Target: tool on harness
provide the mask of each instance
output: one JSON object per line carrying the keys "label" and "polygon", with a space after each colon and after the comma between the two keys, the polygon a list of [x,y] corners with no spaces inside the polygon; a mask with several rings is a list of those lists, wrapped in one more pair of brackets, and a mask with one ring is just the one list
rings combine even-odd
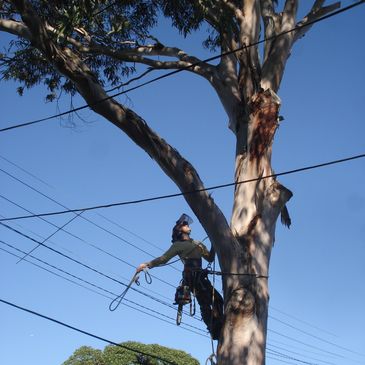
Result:
{"label": "tool on harness", "polygon": [[[109,308],[110,311],[113,311],[117,309],[121,302],[132,285],[134,282],[138,287],[140,284],[139,280],[140,274],[140,272],[136,272],[129,283],[126,287],[126,289],[110,303]],[[147,284],[151,284],[152,282],[152,278],[150,274],[149,273],[147,268],[143,269],[145,280]]]}
{"label": "tool on harness", "polygon": [[177,311],[176,324],[180,325],[182,318],[183,306],[187,304],[190,304],[190,315],[194,317],[196,305],[195,304],[195,296],[193,300],[192,300],[190,287],[187,285],[185,285],[183,281],[182,281],[178,287],[176,289],[175,296],[175,300],[174,304],[179,306],[178,307]]}

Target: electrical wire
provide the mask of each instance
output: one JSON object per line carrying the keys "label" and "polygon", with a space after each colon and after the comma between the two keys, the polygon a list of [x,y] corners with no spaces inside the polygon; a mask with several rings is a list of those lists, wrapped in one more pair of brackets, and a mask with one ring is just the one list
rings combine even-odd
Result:
{"label": "electrical wire", "polygon": [[[47,265],[48,266],[53,268],[81,281],[101,290],[107,293],[115,295],[115,293],[113,293],[103,288],[81,278],[64,270],[57,267],[49,263],[31,255],[29,256],[32,257],[32,258]],[[125,299],[125,301],[129,302],[135,305],[156,313],[156,312],[157,311],[154,311],[149,308],[143,306],[138,303]],[[13,248],[19,252],[23,252],[24,253],[25,252],[7,243],[2,240],[0,240],[0,242],[4,244],[9,247]],[[197,327],[189,325],[185,323],[186,326],[191,327],[200,331],[204,331],[202,330],[197,328]],[[158,319],[162,319],[151,314],[146,312],[142,311],[144,313]],[[170,317],[168,317],[164,315],[159,312],[158,311],[157,314],[161,315],[170,319],[173,319]],[[94,292],[105,297],[105,295],[99,293],[93,290],[92,291]],[[307,346],[312,347],[314,347],[303,342],[299,342],[304,344]],[[329,352],[321,349],[317,347],[320,351],[324,351],[328,354]],[[295,341],[296,340],[288,336],[284,336],[287,338],[291,339]],[[34,264],[37,266],[40,266],[32,262],[27,260],[29,263]],[[336,356],[342,356],[334,353],[330,353]],[[140,310],[130,306],[128,306],[136,310]],[[197,333],[194,331],[191,332],[201,335],[200,333]],[[171,324],[172,323],[165,320],[163,321],[167,322]],[[71,281],[67,278],[65,278],[66,280]],[[44,269],[48,272],[50,270]],[[78,285],[80,284],[74,282],[74,283]],[[91,289],[86,287],[85,287],[85,289]],[[207,338],[209,336],[203,335]],[[58,276],[59,276],[59,275],[55,273],[54,274]],[[185,328],[185,329],[190,331],[192,330],[190,330]],[[9,253],[9,252],[5,250],[2,251],[5,251]],[[106,297],[110,299],[112,298],[108,297]],[[60,276],[61,278],[65,277]],[[49,272],[53,273],[52,271]],[[41,265],[40,268],[42,268]]]}
{"label": "electrical wire", "polygon": [[[68,231],[63,228],[58,226],[42,217],[37,217],[48,223],[56,228],[61,230],[72,237],[77,239],[84,243],[85,244],[109,256],[125,264],[134,269],[135,269],[135,265],[133,265],[129,262],[96,245],[87,241],[80,237]],[[19,204],[15,202],[0,194],[0,198],[1,198],[32,214],[34,214],[26,208]],[[171,287],[175,287],[176,286],[155,275],[151,275],[153,278]],[[76,215],[74,218],[77,217]]]}
{"label": "electrical wire", "polygon": [[364,354],[357,352],[342,346],[335,343],[322,338],[322,337],[314,335],[310,333],[288,323],[270,315],[269,314],[269,318],[287,326],[300,332],[306,335],[314,338],[327,344],[334,346],[343,350],[357,355],[364,356],[365,356]]}
{"label": "electrical wire", "polygon": [[[145,250],[142,249],[131,242],[118,235],[111,231],[101,226],[83,215],[81,218],[94,226],[116,238],[124,243],[129,245],[155,259],[155,256]],[[72,212],[68,207],[51,197],[27,183],[13,175],[3,169],[0,168],[0,171],[9,177],[25,186],[39,194],[45,198],[62,207]],[[171,266],[175,271],[180,271],[177,267]],[[28,210],[18,204],[17,206],[27,211]],[[0,196],[9,201],[10,200],[0,195]],[[157,280],[163,281],[163,279],[159,279]],[[65,232],[68,231],[61,229]]]}
{"label": "electrical wire", "polygon": [[[31,254],[28,256],[47,266],[82,282],[97,289],[109,294],[109,297],[94,290],[91,291],[112,300],[117,296],[117,294],[100,286],[93,283],[67,271],[56,266],[44,260],[38,258]],[[153,313],[168,319],[172,321],[163,320],[168,323],[175,325],[175,318],[170,317],[160,312],[159,312],[128,299],[125,298],[122,303],[127,302]],[[32,264],[66,280],[78,285],[79,283],[65,277],[45,268],[40,265],[36,264],[29,260],[24,260],[31,264]],[[6,242],[0,239],[0,243],[9,247],[25,255],[25,252]],[[186,326],[205,333],[207,332],[202,329],[197,327],[186,323],[183,324]],[[5,249],[1,248],[0,249],[14,256],[21,257]],[[130,306],[132,308],[138,311],[140,309]],[[197,334],[202,335],[202,334],[195,331],[192,331]],[[153,315],[152,316],[158,319],[162,319]],[[151,313],[143,312],[145,314],[149,315]],[[83,286],[86,289],[90,289],[89,287]],[[184,327],[182,327],[186,330],[191,331]],[[205,338],[209,336],[204,335]],[[110,297],[111,294],[114,297]]]}
{"label": "electrical wire", "polygon": [[[126,287],[129,285],[109,275],[104,273],[97,269],[83,262],[63,253],[62,252],[51,247],[45,244],[43,244],[39,241],[20,231],[4,223],[0,222],[0,226],[1,225],[10,230],[36,243],[40,244],[44,247],[57,254],[63,257],[100,275]],[[153,296],[146,293],[132,286],[130,289],[161,304],[174,309],[176,308],[174,306]]]}
{"label": "electrical wire", "polygon": [[268,343],[267,349],[269,349],[269,346],[275,348],[286,351],[289,353],[296,355],[302,356],[315,361],[330,365],[336,365],[335,363],[320,359],[316,358],[314,358],[310,356],[300,353],[293,351],[291,351],[283,347],[277,346],[270,343]]}
{"label": "electrical wire", "polygon": [[[196,189],[189,191],[152,197],[126,201],[93,206],[74,209],[70,209],[59,211],[12,217],[0,219],[0,222],[11,221],[22,219],[34,218],[41,217],[59,215],[70,213],[75,213],[81,211],[89,211],[98,209],[137,204],[159,200],[172,198],[182,196],[218,189],[235,186],[243,184],[262,180],[296,173],[319,168],[332,165],[346,162],[357,159],[364,158],[365,154],[360,154],[340,159],[303,167],[278,173],[276,173],[260,177],[229,183],[214,186],[200,189]],[[0,171],[4,171],[1,168]]]}
{"label": "electrical wire", "polygon": [[34,174],[33,174],[27,170],[17,164],[5,157],[1,155],[0,154],[0,158],[5,161],[9,164],[13,165],[14,166],[20,170],[24,172],[33,178],[45,185],[51,188],[53,188],[53,186],[52,186],[48,183]]}
{"label": "electrical wire", "polygon": [[[140,287],[164,299],[169,300],[170,300],[170,298],[159,293],[142,285]],[[106,251],[101,250],[100,248],[101,251],[118,260],[134,268],[135,268],[135,266],[126,261],[123,260],[113,255]],[[75,256],[76,254],[62,246],[58,246],[60,247],[64,250]],[[29,231],[32,233],[42,239],[44,239],[45,238],[32,231]],[[118,274],[115,274],[120,277],[124,280],[128,280],[128,279]],[[168,284],[172,287],[176,288],[174,287],[176,286],[169,283],[166,283]],[[161,280],[157,277],[153,276],[154,279],[159,280]],[[17,226],[18,226],[23,229],[25,228],[17,224]],[[96,250],[97,249],[99,247],[95,246]],[[87,242],[85,241],[85,243],[89,243]],[[93,246],[92,244],[89,245]],[[57,246],[55,243],[54,244]]]}
{"label": "electrical wire", "polygon": [[268,329],[268,332],[271,332],[275,334],[295,342],[320,351],[325,353],[328,354],[345,359],[346,359],[346,357],[342,355],[331,351],[325,350],[319,347],[314,345],[308,344],[302,341],[283,334],[277,331],[270,329]]}
{"label": "electrical wire", "polygon": [[[57,228],[57,230],[53,232],[45,238],[44,239],[41,243],[43,244],[49,240],[49,239],[55,235],[78,217],[84,212],[82,211],[76,215],[74,216],[69,220],[61,226]],[[25,255],[25,256],[20,259],[17,263],[17,264],[19,263],[31,253],[35,251],[41,244],[38,244],[38,245],[34,247],[29,251]]]}
{"label": "electrical wire", "polygon": [[[25,261],[35,266],[74,284],[82,287],[93,292],[94,293],[109,299],[113,299],[109,295],[115,296],[116,294],[106,289],[79,277],[69,272],[36,257],[30,254],[29,257],[38,261],[47,266],[57,270],[80,281],[104,292],[110,295],[103,294],[86,286],[72,280],[44,267],[26,259]],[[174,321],[175,319],[130,300],[124,298],[124,301],[168,319],[168,320],[158,317],[157,316],[139,309],[130,305],[127,305],[123,302],[122,304],[137,311],[172,325],[176,325],[174,323],[169,321],[170,320]],[[191,325],[184,323],[182,324],[196,330],[192,330],[188,328],[182,327],[183,329],[201,336],[209,338],[209,336],[203,334],[195,331],[206,332],[201,329]],[[313,364],[290,356],[275,350],[270,350],[280,356],[306,364]],[[23,254],[26,253],[25,252],[4,241],[0,239],[0,242],[9,247]],[[7,250],[0,247],[0,251],[1,250],[5,252],[16,257],[22,257]],[[313,359],[324,363],[334,365],[334,363],[329,362],[317,359]],[[308,356],[294,352],[297,355],[308,357]],[[284,349],[274,345],[269,345],[280,349]],[[293,352],[287,350],[289,352]]]}
{"label": "electrical wire", "polygon": [[78,332],[102,341],[116,346],[132,352],[153,358],[157,360],[165,362],[172,365],[179,365],[175,362],[173,362],[155,355],[147,353],[142,351],[136,350],[127,346],[123,345],[102,337],[76,327],[48,316],[44,315],[40,313],[18,305],[0,298],[0,302],[17,309],[34,315],[55,323]]}
{"label": "electrical wire", "polygon": [[355,3],[311,21],[303,25],[299,25],[291,29],[253,43],[239,47],[231,51],[225,52],[215,56],[193,63],[191,65],[178,69],[155,78],[136,86],[109,96],[98,101],[92,104],[88,104],[60,113],[54,115],[23,123],[7,127],[0,129],[0,132],[3,132],[26,126],[32,125],[59,117],[85,109],[96,105],[126,93],[140,88],[152,83],[190,69],[203,63],[209,62],[224,57],[260,44],[269,41],[273,40],[282,36],[301,29],[332,17],[349,10],[364,3],[365,0],[361,0]]}

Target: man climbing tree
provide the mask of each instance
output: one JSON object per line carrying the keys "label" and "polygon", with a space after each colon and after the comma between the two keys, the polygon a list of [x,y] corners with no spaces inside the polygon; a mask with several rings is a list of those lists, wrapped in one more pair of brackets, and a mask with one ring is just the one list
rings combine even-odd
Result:
{"label": "man climbing tree", "polygon": [[[191,302],[190,294],[188,301],[185,297],[185,288],[195,296],[199,304],[202,318],[206,325],[211,335],[212,339],[218,340],[221,332],[223,316],[223,300],[218,291],[214,289],[207,276],[206,270],[202,270],[202,257],[209,262],[214,262],[215,253],[213,246],[209,252],[203,243],[190,238],[191,229],[190,225],[193,221],[188,215],[182,214],[173,228],[172,233],[172,245],[163,255],[149,262],[140,264],[137,268],[137,273],[147,268],[151,268],[165,264],[172,258],[178,255],[184,264],[182,283],[175,296],[176,302],[179,306],[178,312],[178,316],[180,315],[181,305],[184,300]],[[180,287],[182,291],[181,296],[179,292]]]}
{"label": "man climbing tree", "polygon": [[[152,0],[123,1],[83,0],[79,1],[9,0],[0,2],[0,30],[15,36],[17,40],[1,58],[1,75],[6,79],[13,79],[19,82],[19,94],[25,88],[44,82],[49,91],[48,100],[54,99],[58,92],[79,93],[93,110],[126,134],[153,159],[182,192],[197,192],[185,195],[186,201],[207,233],[215,249],[222,272],[235,274],[222,276],[225,315],[218,348],[218,364],[223,365],[264,365],[265,357],[269,294],[267,277],[277,218],[280,214],[285,225],[291,225],[286,204],[293,194],[274,177],[264,178],[272,175],[271,156],[273,140],[279,121],[279,110],[281,103],[278,93],[287,60],[296,41],[303,37],[316,20],[340,7],[339,1],[324,7],[325,0],[316,0],[301,2],[309,8],[303,19],[297,20],[299,0],[289,0],[281,2],[271,0]],[[163,139],[153,131],[141,117],[109,96],[104,88],[104,84],[120,85],[124,75],[130,74],[139,63],[145,74],[157,69],[189,71],[207,80],[216,92],[229,119],[229,127],[236,139],[234,200],[230,224],[208,193],[195,168]],[[210,50],[222,53],[214,62],[204,61],[154,36],[154,28],[163,16],[171,19],[173,25],[185,36],[202,27],[207,27],[209,35],[203,44]],[[252,182],[240,184],[244,179]],[[263,49],[258,45],[263,39]]]}

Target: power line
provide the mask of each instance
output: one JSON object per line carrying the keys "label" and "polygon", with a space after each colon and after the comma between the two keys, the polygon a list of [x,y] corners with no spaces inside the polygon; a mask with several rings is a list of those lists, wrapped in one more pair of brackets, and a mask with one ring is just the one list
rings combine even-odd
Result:
{"label": "power line", "polygon": [[[0,171],[8,176],[13,179],[44,197],[49,200],[58,205],[73,213],[77,213],[76,212],[72,212],[68,207],[61,203],[44,193],[30,185],[13,175],[3,169],[0,168]],[[152,257],[154,257],[153,255],[130,242],[126,240],[118,235],[112,232],[92,221],[84,216],[81,216],[82,219],[90,223],[100,229],[106,232],[122,241],[127,244],[148,255]]]}
{"label": "power line", "polygon": [[0,298],[0,302],[1,302],[15,308],[42,318],[60,325],[86,335],[102,341],[116,346],[132,352],[146,356],[174,365],[178,365],[176,362],[170,361],[162,358],[153,354],[150,354],[142,351],[136,350],[127,346],[123,345],[94,334],[73,326],[65,323],[54,318],[47,316],[35,311],[26,308]]}
{"label": "power line", "polygon": [[[51,264],[32,255],[28,256],[46,265],[78,280],[100,290],[104,292],[115,296],[116,294],[104,288],[94,284],[54,265]],[[52,274],[57,276],[74,284],[80,286],[97,294],[112,300],[110,296],[103,294],[72,280],[47,269],[44,267],[26,259],[24,260],[29,263]],[[130,300],[125,299],[125,301],[133,304],[139,307],[147,310],[174,321],[175,319],[153,310],[140,304]],[[126,305],[125,303],[121,303],[137,311],[145,314],[170,324],[173,325],[174,323],[141,310],[130,305]],[[306,364],[313,364],[290,356],[278,351],[267,349],[270,351],[275,352],[279,355],[286,358]],[[13,249],[24,254],[25,252],[7,243],[0,239],[0,242]],[[7,253],[16,257],[21,257],[7,250],[0,247],[0,251],[1,250]],[[190,329],[182,327],[183,329],[205,337],[209,337]],[[204,333],[204,330],[188,324],[184,323],[184,325],[200,331]],[[313,359],[323,363],[334,364],[323,360]],[[293,352],[294,354],[303,356],[307,357],[305,355]],[[269,345],[281,349],[281,348],[273,345]]]}
{"label": "power line", "polygon": [[[125,260],[104,249],[103,249],[96,245],[87,241],[80,237],[64,229],[65,225],[71,222],[70,221],[61,227],[58,226],[42,217],[37,217],[40,219],[51,225],[58,230],[52,234],[52,236],[60,230],[74,238],[78,239],[85,244],[123,263],[134,269],[136,266]],[[0,198],[1,198],[32,214],[34,214],[26,208],[19,204],[15,202],[0,194]],[[169,286],[174,288],[176,286],[155,275],[150,274],[153,278]],[[48,237],[44,242],[48,240],[51,237]],[[76,215],[73,219],[74,219],[78,216]],[[37,248],[40,245],[38,244]],[[174,269],[181,271],[175,268]]]}
{"label": "power line", "polygon": [[26,253],[25,256],[20,259],[17,263],[21,262],[24,258],[26,258],[29,254],[33,252],[42,244],[43,244],[56,234],[66,226],[76,219],[79,216],[84,212],[80,211],[77,215],[74,216],[69,220],[61,226],[57,228],[57,230],[53,232],[49,235],[39,244]]}
{"label": "power line", "polygon": [[[293,351],[291,351],[283,347],[277,346],[270,343],[268,343],[268,346],[276,348],[280,350],[286,351],[289,353],[293,353],[291,354],[302,356],[312,360],[320,362],[326,364],[332,365],[336,365],[335,363],[320,359],[316,358],[314,358],[310,356],[300,353]],[[268,350],[268,347],[267,348]]]}
{"label": "power line", "polygon": [[[115,259],[135,269],[135,265],[133,265],[126,261],[102,249],[97,246],[90,243],[77,236],[74,236],[79,239],[86,244],[110,256]],[[148,291],[165,299],[169,300],[171,299],[155,291],[141,285],[144,289]],[[163,280],[156,276],[151,275],[153,278],[166,284],[170,286],[175,288],[176,286]],[[32,233],[38,236],[39,238],[43,239],[45,238],[36,233],[32,231],[29,231]],[[69,252],[70,253],[75,255],[75,253],[69,250],[64,247],[60,246],[63,249]],[[125,280],[130,280],[128,279],[119,275],[121,278]],[[25,228],[19,225],[18,224],[19,227],[24,229]],[[0,195],[0,197],[4,197],[2,196]],[[48,223],[52,224],[51,222]],[[64,232],[68,233],[67,231]]]}
{"label": "power line", "polygon": [[3,156],[0,155],[0,158],[10,164],[14,166],[20,170],[24,172],[33,178],[45,185],[51,188],[53,188],[53,186],[52,186],[48,183],[42,179],[28,171],[22,167],[12,161],[11,161]]}
{"label": "power line", "polygon": [[152,83],[190,69],[203,63],[210,62],[220,58],[224,57],[260,44],[269,41],[273,40],[282,36],[309,26],[332,17],[349,10],[359,5],[363,4],[365,0],[361,0],[355,3],[314,20],[310,21],[306,24],[297,26],[291,29],[253,43],[239,47],[231,51],[228,51],[212,57],[193,63],[192,64],[170,72],[145,82],[141,84],[123,91],[114,94],[100,100],[92,104],[88,104],[60,113],[50,116],[27,122],[7,127],[0,129],[0,133],[18,128],[31,125],[59,117],[85,109],[96,105],[126,93],[140,88]]}
{"label": "power line", "polygon": [[268,332],[271,332],[287,339],[289,339],[294,342],[299,343],[308,347],[313,348],[317,350],[321,351],[327,354],[333,355],[340,358],[347,359],[346,357],[342,355],[331,351],[325,350],[321,348],[314,345],[308,344],[302,341],[283,334],[277,331],[270,329],[268,329]]}
{"label": "power line", "polygon": [[[54,227],[58,230],[62,230],[62,231],[70,236],[103,253],[129,266],[135,268],[135,266],[130,263],[111,253],[101,248],[96,245],[89,242],[69,231],[64,229],[64,227],[60,227],[52,222],[43,218],[44,217],[36,217],[38,218]],[[1,198],[31,214],[35,214],[33,212],[21,205],[6,197],[1,194],[0,193],[0,198]],[[165,282],[164,281],[156,276],[153,276],[154,278],[163,282]],[[77,215],[73,217],[77,217]],[[4,216],[1,217],[5,218]]]}
{"label": "power line", "polygon": [[[117,295],[117,294],[93,283],[78,276],[56,266],[49,263],[30,254],[28,256],[37,261],[47,266],[82,282],[106,293],[114,297],[107,296],[96,291],[97,290],[91,290],[95,293],[103,296],[109,299],[114,299]],[[128,306],[138,311],[140,311],[155,318],[162,320],[170,324],[175,324],[175,318],[170,317],[162,313],[125,298],[124,301],[127,302],[156,314],[173,321],[173,322],[168,321],[150,314],[132,306]],[[34,265],[63,279],[71,282],[77,285],[81,284],[65,277],[45,268],[44,267],[33,262],[25,259],[29,263]],[[27,253],[6,242],[0,239],[0,243],[1,243],[23,254]],[[190,327],[194,329],[206,333],[203,329],[184,323],[185,326]],[[0,249],[16,257],[21,257],[13,253],[2,248]],[[197,334],[202,335],[202,334],[188,329],[183,327],[183,329],[193,332]],[[84,289],[91,289],[87,287],[82,285],[81,285]],[[205,335],[204,337],[209,337]]]}
{"label": "power line", "polygon": [[[107,221],[127,232],[135,237],[136,237],[155,248],[161,251],[163,251],[163,249],[157,245],[147,240],[116,222],[109,218],[101,214],[97,214],[101,217]],[[38,176],[26,169],[18,164],[17,164],[1,155],[0,154],[0,159],[2,159],[8,163],[14,166],[20,170],[38,181],[47,186],[53,188],[55,188],[48,183],[48,182],[42,179]],[[23,209],[28,210],[20,206],[4,197],[0,195],[3,198]],[[51,224],[54,224],[50,222],[45,220],[47,222]],[[68,232],[62,229],[62,231],[66,232],[67,233]],[[55,224],[54,227],[58,228]],[[32,213],[28,211],[29,213],[34,214]]]}
{"label": "power line", "polygon": [[[45,264],[71,276],[75,278],[99,289],[113,294],[115,294],[109,291],[105,289],[95,285],[85,280],[80,278],[77,276],[57,267],[37,258],[31,255],[31,257]],[[328,354],[331,354],[337,356],[342,357],[344,356],[331,352],[322,349],[305,343],[306,342],[299,341],[295,339],[288,336],[283,335],[275,331],[271,331],[273,332],[283,336],[287,338],[305,345],[311,347],[313,347]],[[0,241],[2,243],[18,251],[23,252],[23,251],[18,249],[11,245],[1,240]],[[126,301],[131,302],[138,306],[142,306],[139,304],[126,299]],[[186,325],[190,327],[197,328],[196,327],[186,324]],[[167,303],[167,307],[168,306],[175,309],[174,307],[170,306]],[[164,315],[159,312],[157,312],[161,315]],[[143,312],[148,315],[150,314]],[[145,295],[146,294],[142,292],[142,294],[144,294]],[[154,298],[152,296],[152,299],[156,299]],[[147,308],[145,308],[149,310],[151,309]],[[72,261],[76,261],[74,260],[72,259]],[[151,298],[151,296],[147,296]],[[198,330],[202,331],[201,329]],[[86,265],[81,265],[84,266]]]}
{"label": "power line", "polygon": [[[61,256],[100,275],[126,287],[129,285],[109,275],[104,273],[97,269],[85,263],[59,251],[45,244],[43,244],[39,241],[20,231],[4,223],[0,222],[0,226],[1,225],[10,230],[36,243],[40,244],[44,247]],[[138,289],[131,287],[130,289],[157,302],[164,305],[169,307],[175,309],[175,307],[166,302],[161,300]]]}
{"label": "power line", "polygon": [[[155,258],[152,254],[120,236],[105,228],[84,216],[81,216],[81,218],[91,224],[121,241],[148,255],[149,256]],[[0,171],[11,178],[32,190],[39,194],[45,198],[62,207],[68,210],[70,209],[63,204],[36,188],[13,175],[3,169],[0,168]],[[28,210],[21,206],[0,195],[4,199],[11,202],[21,208],[29,212]],[[181,271],[173,266],[170,267],[176,271]],[[61,228],[63,232],[67,232],[75,237],[76,236]],[[164,282],[164,280],[157,277],[156,278],[160,281]],[[154,246],[153,244],[149,243],[150,245]],[[58,226],[54,226],[58,228]],[[76,238],[80,239],[79,237]],[[148,243],[148,241],[145,242]]]}
{"label": "power line", "polygon": [[270,315],[269,314],[269,318],[270,318],[289,327],[298,331],[308,336],[312,337],[325,343],[341,349],[354,354],[362,356],[365,356],[364,354],[357,352],[342,346],[335,343],[322,338],[322,337],[314,335],[310,333],[288,323]]}
{"label": "power line", "polygon": [[[296,173],[319,168],[332,165],[346,162],[357,159],[364,158],[365,154],[361,154],[345,158],[299,168],[282,172],[236,182],[212,186],[212,187],[197,189],[189,191],[146,198],[106,204],[88,207],[58,211],[52,212],[5,218],[0,219],[0,222],[31,218],[59,215],[69,213],[74,213],[82,211],[89,211],[104,208],[108,208],[136,204],[165,199],[188,195],[218,189],[234,186],[257,181]],[[1,168],[0,171],[4,171]]]}
{"label": "power line", "polygon": [[270,309],[275,311],[290,318],[295,320],[296,321],[306,325],[307,326],[311,327],[319,331],[335,337],[339,337],[337,335],[333,333],[323,329],[305,321],[294,316],[290,314],[283,312],[283,311],[276,308],[271,305],[270,304]]}

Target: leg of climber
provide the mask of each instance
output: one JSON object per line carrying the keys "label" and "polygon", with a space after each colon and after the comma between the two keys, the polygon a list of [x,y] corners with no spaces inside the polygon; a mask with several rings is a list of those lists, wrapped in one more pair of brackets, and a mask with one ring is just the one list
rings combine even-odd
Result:
{"label": "leg of climber", "polygon": [[197,278],[195,285],[195,293],[200,307],[202,318],[206,325],[213,339],[215,340],[219,339],[220,332],[221,332],[223,316],[223,299],[219,293],[213,288],[208,278],[207,277],[206,273],[202,272]]}

